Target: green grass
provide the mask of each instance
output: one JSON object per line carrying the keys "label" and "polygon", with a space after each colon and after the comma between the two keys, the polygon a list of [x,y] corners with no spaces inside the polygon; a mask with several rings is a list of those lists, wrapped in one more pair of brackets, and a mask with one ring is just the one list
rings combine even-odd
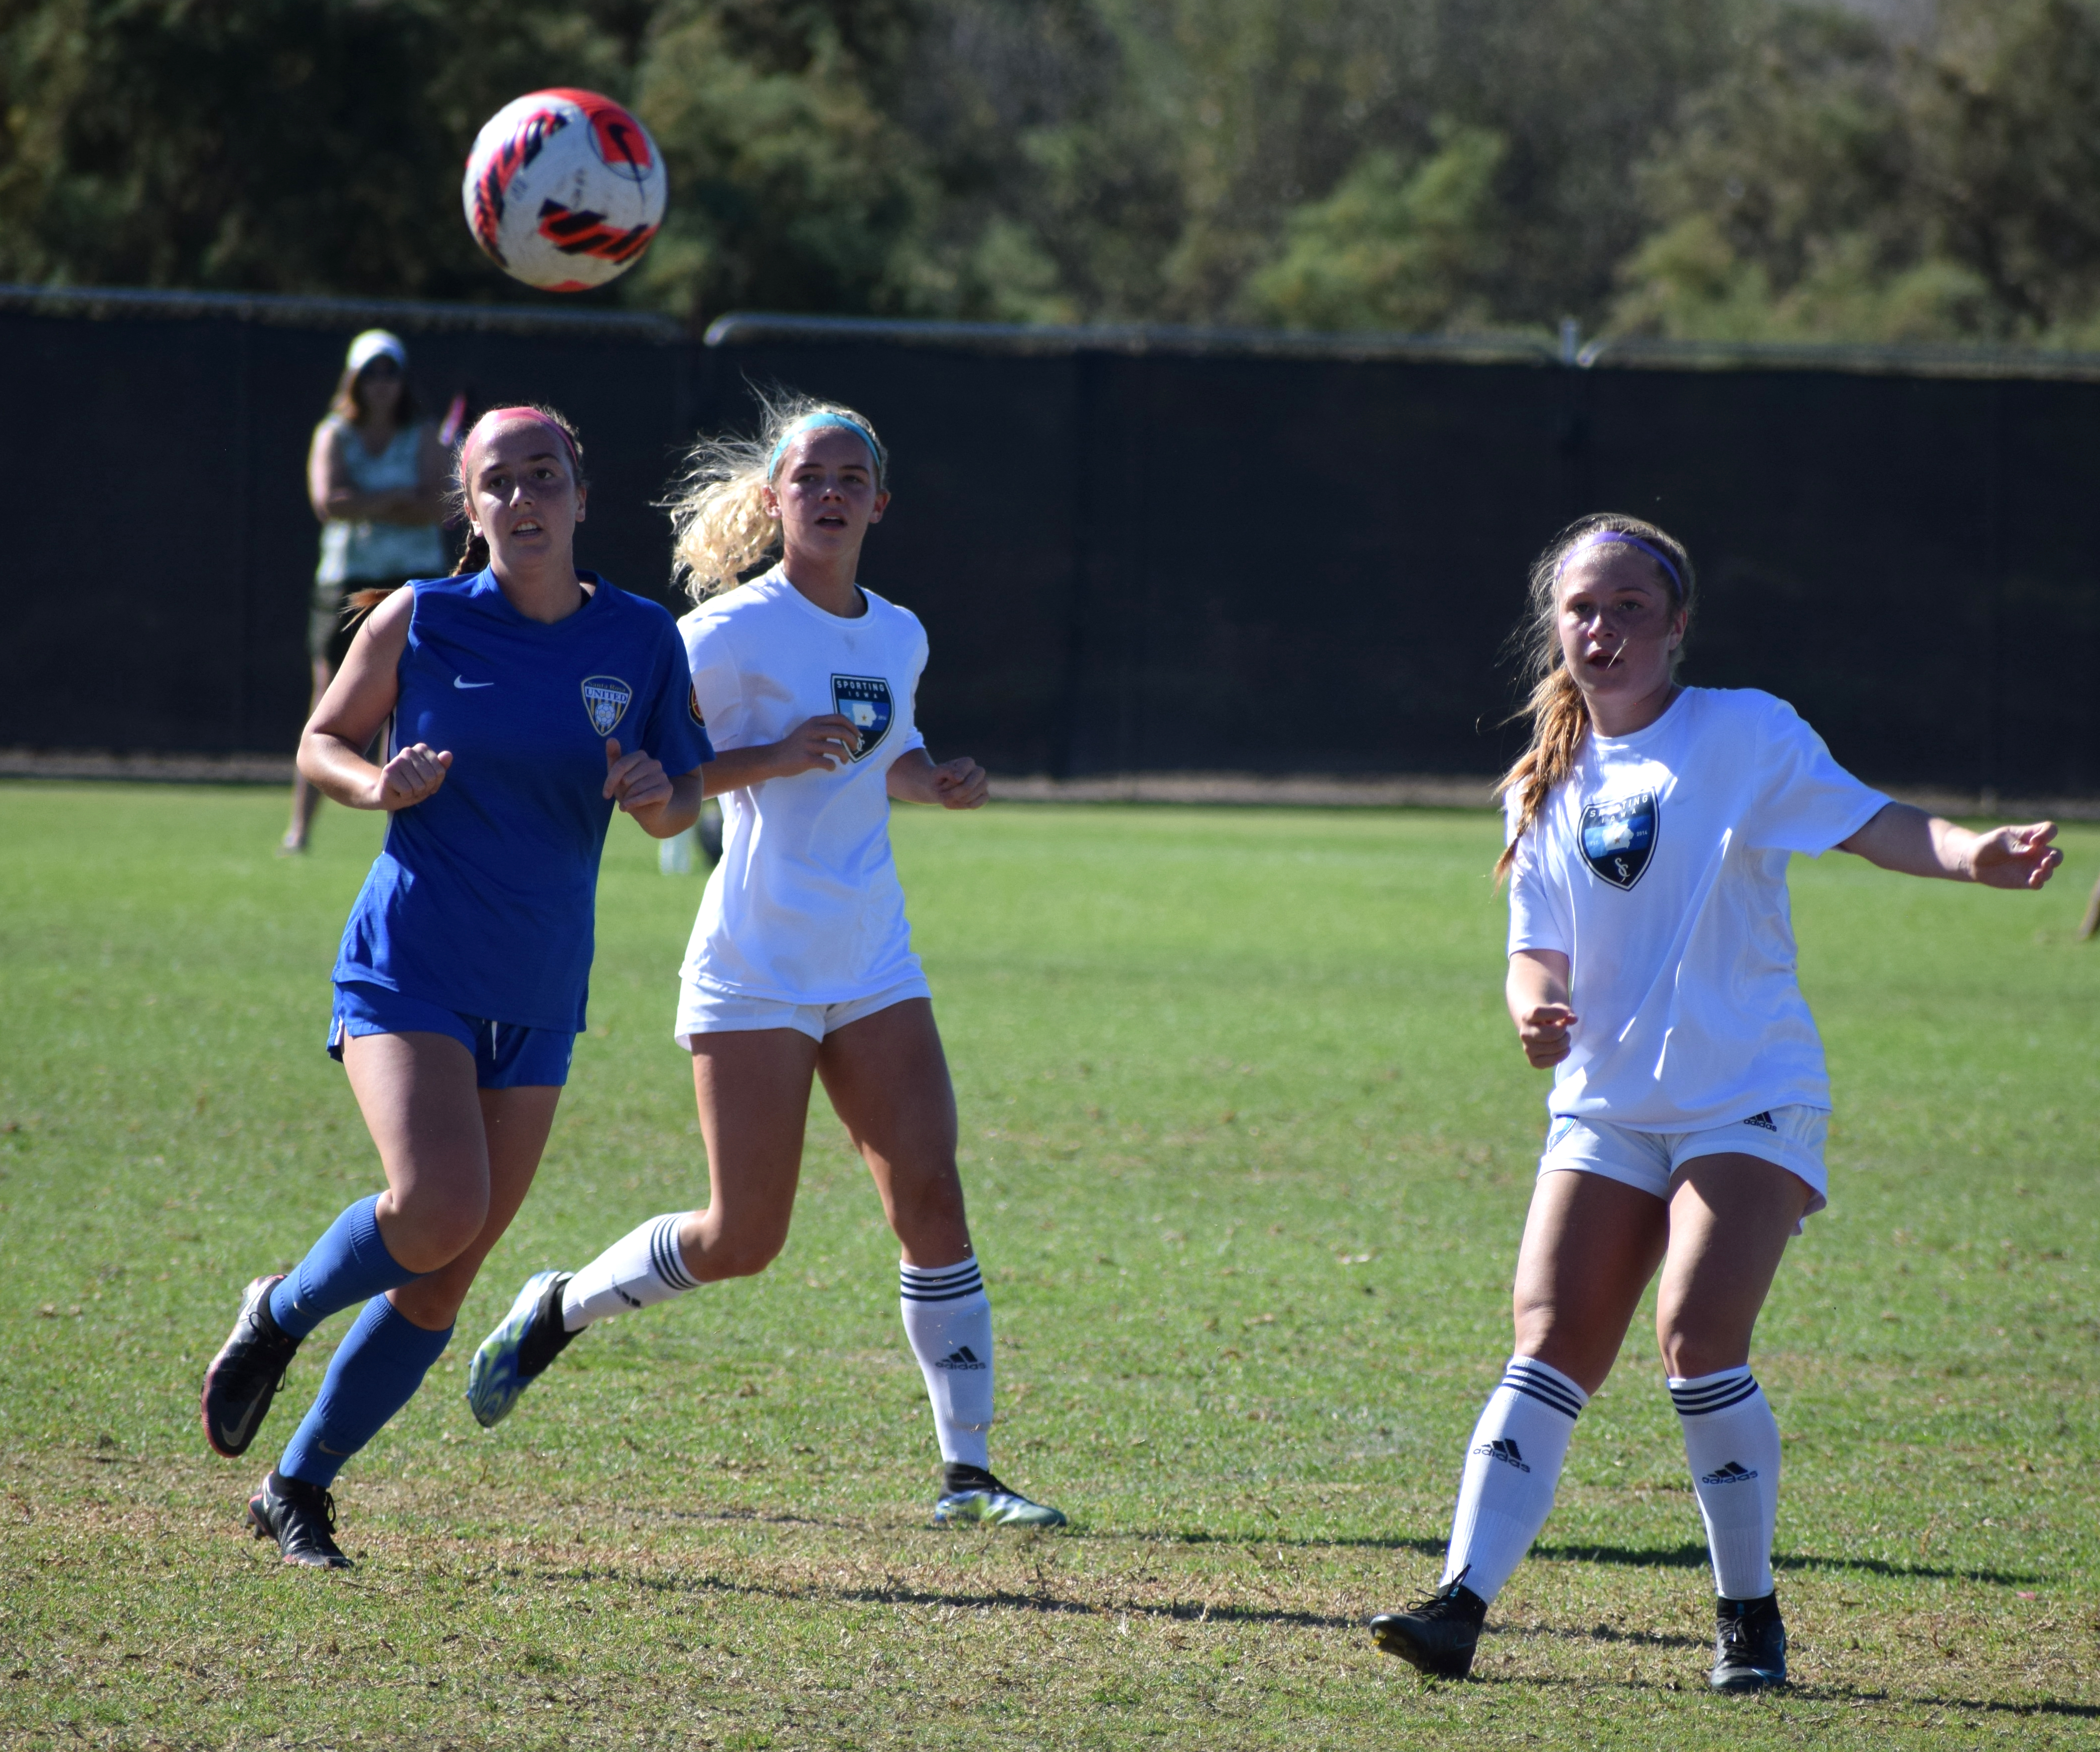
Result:
{"label": "green grass", "polygon": [[660,878],[649,842],[616,823],[602,885],[593,1017],[538,1186],[424,1393],[341,1481],[350,1575],[288,1572],[242,1532],[241,1499],[311,1394],[338,1321],[301,1361],[253,1464],[214,1460],[195,1427],[196,1384],[248,1276],[287,1264],[377,1169],[342,1076],[320,1052],[333,942],[378,824],[331,811],[308,862],[271,858],[282,800],[265,792],[0,786],[0,1741],[25,1745],[945,1747],[2091,1745],[2099,1736],[2100,1190],[2100,947],[2071,942],[2100,833],[2071,833],[2069,868],[2039,899],[1899,880],[1842,857],[1795,866],[1802,961],[1833,1060],[1833,1199],[1784,1267],[1756,1357],[1788,1441],[1779,1559],[1801,1686],[1782,1700],[1717,1700],[1702,1688],[1711,1608],[1681,1450],[1644,1324],[1582,1423],[1542,1546],[1497,1604],[1476,1684],[1435,1687],[1370,1648],[1360,1622],[1433,1581],[1463,1437],[1507,1352],[1507,1282],[1543,1119],[1498,1003],[1502,912],[1485,879],[1496,827],[1478,814],[995,808],[975,819],[900,812],[898,848],[960,1090],[973,1220],[999,1313],[1002,1471],[1074,1515],[1061,1536],[938,1534],[926,1525],[935,1456],[894,1303],[893,1244],[834,1120],[818,1110],[793,1241],[770,1273],[592,1332],[491,1436],[461,1404],[465,1357],[528,1271],[579,1262],[645,1216],[695,1203],[705,1185],[684,1059],[667,1034],[697,882]]}

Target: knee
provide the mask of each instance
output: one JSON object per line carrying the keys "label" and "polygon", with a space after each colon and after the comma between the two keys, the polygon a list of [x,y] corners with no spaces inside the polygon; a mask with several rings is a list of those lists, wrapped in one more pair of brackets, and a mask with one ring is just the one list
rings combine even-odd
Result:
{"label": "knee", "polygon": [[1657,1335],[1659,1348],[1668,1375],[1680,1379],[1696,1379],[1740,1366],[1748,1361],[1750,1333],[1736,1330],[1732,1322],[1718,1323],[1700,1317],[1697,1311],[1678,1306],[1658,1308]]}
{"label": "knee", "polygon": [[726,1226],[709,1238],[704,1233],[699,1249],[682,1237],[682,1251],[688,1269],[698,1281],[706,1282],[760,1275],[774,1261],[784,1247],[787,1237],[785,1228],[769,1225]]}
{"label": "knee", "polygon": [[471,1247],[488,1220],[488,1198],[485,1190],[476,1193],[451,1192],[405,1201],[397,1208],[393,1222],[382,1224],[382,1234],[389,1251],[403,1269],[424,1275],[440,1271]]}

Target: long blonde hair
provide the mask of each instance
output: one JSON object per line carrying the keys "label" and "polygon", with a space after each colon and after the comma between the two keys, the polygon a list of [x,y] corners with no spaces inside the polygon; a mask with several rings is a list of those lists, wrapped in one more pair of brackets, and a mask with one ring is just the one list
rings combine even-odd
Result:
{"label": "long blonde hair", "polygon": [[780,521],[766,510],[763,499],[786,439],[813,416],[830,415],[850,422],[865,435],[872,446],[876,492],[886,490],[888,453],[869,420],[854,409],[791,391],[755,391],[763,417],[757,435],[703,435],[687,454],[683,474],[663,507],[670,514],[673,531],[673,581],[698,602],[735,588],[774,550],[780,538]]}
{"label": "long blonde hair", "polygon": [[[1516,823],[1493,869],[1498,885],[1513,864],[1517,844],[1536,822],[1553,789],[1569,775],[1590,725],[1580,687],[1565,666],[1559,635],[1557,588],[1562,568],[1574,550],[1604,532],[1626,537],[1665,555],[1667,566],[1649,562],[1672,596],[1674,610],[1686,614],[1688,626],[1695,601],[1696,575],[1688,552],[1678,540],[1650,522],[1621,514],[1590,514],[1567,526],[1543,551],[1530,569],[1528,613],[1510,641],[1521,655],[1523,675],[1533,683],[1529,699],[1516,717],[1530,718],[1531,744],[1505,774],[1496,790],[1503,797],[1514,793],[1519,800]],[[1672,658],[1673,673],[1683,647],[1681,642]]]}

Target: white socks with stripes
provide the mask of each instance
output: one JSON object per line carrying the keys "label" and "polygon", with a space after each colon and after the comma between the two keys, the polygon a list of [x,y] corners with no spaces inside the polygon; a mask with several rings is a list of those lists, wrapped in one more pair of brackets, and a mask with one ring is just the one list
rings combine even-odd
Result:
{"label": "white socks with stripes", "polygon": [[683,1263],[677,1234],[687,1213],[677,1212],[652,1217],[617,1242],[573,1276],[563,1291],[562,1308],[564,1330],[575,1333],[599,1318],[650,1307],[697,1286]]}
{"label": "white socks with stripes", "polygon": [[943,1461],[989,1470],[988,1437],[994,1419],[993,1335],[989,1303],[975,1257],[967,1257],[959,1264],[932,1269],[900,1265],[900,1296],[903,1326],[924,1379]]}
{"label": "white socks with stripes", "polygon": [[1513,1357],[1483,1410],[1469,1442],[1442,1582],[1458,1581],[1484,1600],[1492,1600],[1523,1558],[1547,1519],[1577,1418],[1588,1397],[1573,1380],[1535,1358]]}
{"label": "white socks with stripes", "polygon": [[1668,1386],[1681,1422],[1687,1455],[1708,1536],[1717,1591],[1722,1598],[1737,1600],[1758,1600],[1775,1591],[1770,1559],[1775,1534],[1781,1446],[1775,1419],[1762,1391],[1746,1365],[1697,1378],[1669,1378]]}

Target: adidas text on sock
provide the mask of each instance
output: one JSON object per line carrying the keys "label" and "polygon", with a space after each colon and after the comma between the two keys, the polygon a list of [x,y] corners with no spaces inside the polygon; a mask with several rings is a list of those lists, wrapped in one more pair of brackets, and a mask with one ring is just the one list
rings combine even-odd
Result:
{"label": "adidas text on sock", "polygon": [[972,1256],[951,1266],[926,1269],[900,1266],[900,1306],[904,1328],[925,1382],[942,1461],[989,1469],[989,1435],[994,1419],[994,1371],[990,1312],[977,1261]]}
{"label": "adidas text on sock", "polygon": [[1698,1378],[1670,1378],[1668,1386],[1680,1419],[1687,1455],[1708,1538],[1718,1595],[1731,1600],[1757,1600],[1773,1591],[1771,1554],[1776,1527],[1780,1463],[1780,1435],[1767,1401],[1747,1365]]}
{"label": "adidas text on sock", "polygon": [[1586,1402],[1586,1395],[1573,1379],[1536,1359],[1515,1356],[1484,1408],[1467,1446],[1443,1582],[1458,1580],[1484,1600],[1493,1600],[1530,1547],[1548,1516],[1577,1418]]}

